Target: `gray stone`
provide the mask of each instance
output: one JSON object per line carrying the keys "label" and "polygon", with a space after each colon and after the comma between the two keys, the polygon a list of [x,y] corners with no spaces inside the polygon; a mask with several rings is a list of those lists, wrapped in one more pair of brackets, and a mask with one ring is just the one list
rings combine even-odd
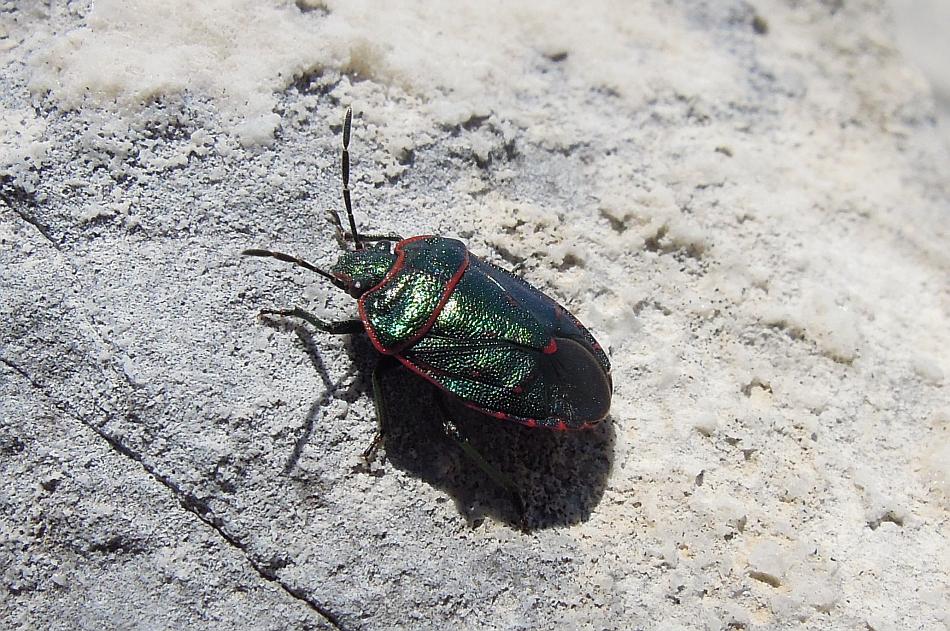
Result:
{"label": "gray stone", "polygon": [[[888,7],[878,2],[550,3],[535,7],[423,4],[399,9],[348,3],[181,2],[10,4],[0,11],[0,415],[0,626],[12,628],[433,629],[946,628],[950,330],[950,164],[928,84],[897,46]],[[320,313],[353,315],[353,301],[302,270],[237,255],[243,248],[271,246],[329,266],[338,251],[324,209],[339,205],[340,118],[350,103],[354,110],[353,197],[363,229],[461,237],[477,255],[514,270],[568,306],[611,351],[615,391],[610,423],[596,432],[557,434],[508,425],[455,410],[487,458],[520,484],[527,504],[527,534],[507,496],[439,434],[430,388],[411,375],[394,374],[385,384],[393,429],[376,464],[360,460],[377,427],[368,385],[376,353],[365,338],[341,338],[255,317],[261,308],[300,305]]]}

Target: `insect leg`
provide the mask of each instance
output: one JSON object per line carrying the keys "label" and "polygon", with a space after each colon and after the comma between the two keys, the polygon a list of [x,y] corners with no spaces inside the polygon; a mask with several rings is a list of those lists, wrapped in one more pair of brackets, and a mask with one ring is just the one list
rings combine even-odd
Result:
{"label": "insect leg", "polygon": [[368,466],[373,462],[386,432],[386,426],[388,422],[385,399],[383,395],[381,386],[383,374],[388,372],[400,366],[399,360],[391,356],[385,355],[380,358],[374,369],[372,376],[373,398],[378,427],[372,442],[363,453],[363,457]]}
{"label": "insect leg", "polygon": [[[334,228],[335,234],[335,238],[341,249],[346,250],[345,241],[353,241],[352,235],[346,232],[343,226],[338,212],[334,209],[327,209],[327,213]],[[402,236],[394,234],[360,234],[359,238],[361,242],[372,242],[383,241],[398,242],[404,240]]]}
{"label": "insect leg", "polygon": [[[398,242],[404,240],[401,236],[393,234],[381,235],[383,234],[375,234],[369,235],[360,233],[359,238],[361,242],[380,241],[385,241]],[[345,236],[345,240],[352,240],[351,235],[347,234]]]}
{"label": "insect leg", "polygon": [[474,464],[480,468],[494,483],[509,493],[520,519],[520,527],[522,531],[527,531],[526,522],[526,510],[524,502],[519,490],[512,480],[487,461],[452,420],[448,410],[444,395],[441,390],[436,390],[436,399],[442,418],[443,426],[446,436],[452,440]]}
{"label": "insect leg", "polygon": [[282,310],[262,310],[259,315],[264,316],[271,315],[285,317],[289,316],[299,318],[309,323],[319,330],[332,334],[354,334],[363,332],[365,329],[361,320],[326,321],[296,306],[295,308]]}
{"label": "insect leg", "polygon": [[331,208],[326,211],[334,228],[334,235],[340,249],[346,251],[346,238],[345,233],[338,211]]}

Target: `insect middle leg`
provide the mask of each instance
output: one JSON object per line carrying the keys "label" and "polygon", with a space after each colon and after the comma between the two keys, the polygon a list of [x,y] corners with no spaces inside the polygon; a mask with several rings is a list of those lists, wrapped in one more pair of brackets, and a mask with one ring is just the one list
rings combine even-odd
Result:
{"label": "insect middle leg", "polygon": [[[381,387],[383,375],[391,370],[401,365],[393,356],[383,355],[373,370],[372,378],[373,400],[378,427],[370,446],[363,452],[363,457],[367,464],[371,464],[374,460],[386,432],[387,416],[386,406]],[[262,310],[259,315],[264,316],[296,317],[309,323],[319,330],[332,334],[355,334],[365,330],[362,320],[326,321],[298,307],[290,309],[280,310]]]}
{"label": "insect middle leg", "polygon": [[262,310],[260,313],[261,317],[270,315],[284,317],[295,317],[303,320],[309,323],[319,330],[332,334],[354,334],[363,332],[365,330],[362,321],[358,319],[337,321],[326,321],[298,307],[290,309],[278,310]]}

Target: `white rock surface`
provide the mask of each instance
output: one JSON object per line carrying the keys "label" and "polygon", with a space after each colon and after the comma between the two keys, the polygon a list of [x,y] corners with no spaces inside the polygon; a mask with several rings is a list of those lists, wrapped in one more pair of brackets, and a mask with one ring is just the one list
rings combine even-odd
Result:
{"label": "white rock surface", "polygon": [[[0,6],[0,282],[0,565],[3,569],[2,627],[82,628],[867,629],[946,629],[950,623],[948,516],[950,505],[950,161],[926,76],[898,49],[908,25],[881,2],[756,2],[416,3],[103,0],[67,3],[6,2]],[[611,350],[615,391],[610,423],[602,431],[562,436],[462,416],[488,460],[520,482],[532,531],[521,533],[508,498],[433,429],[437,410],[426,387],[408,375],[388,380],[393,430],[379,463],[359,466],[376,424],[367,382],[376,358],[369,343],[263,324],[254,318],[261,307],[301,304],[325,314],[351,314],[353,302],[300,271],[236,256],[244,247],[279,247],[327,266],[336,252],[324,209],[339,202],[339,118],[348,103],[355,107],[353,186],[361,226],[408,235],[433,232],[462,237],[476,254],[514,269],[570,307]]]}

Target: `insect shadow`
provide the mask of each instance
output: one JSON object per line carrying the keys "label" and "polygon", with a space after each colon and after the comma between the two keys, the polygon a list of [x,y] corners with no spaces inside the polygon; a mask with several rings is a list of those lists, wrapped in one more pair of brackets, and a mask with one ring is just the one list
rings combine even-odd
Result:
{"label": "insect shadow", "polygon": [[[551,298],[516,275],[476,258],[459,240],[425,234],[406,239],[394,234],[359,233],[351,202],[349,146],[353,111],[347,108],[342,129],[341,178],[345,215],[334,209],[327,210],[341,253],[333,267],[325,270],[294,255],[268,249],[248,248],[241,255],[279,260],[313,272],[358,301],[360,318],[327,321],[298,307],[261,310],[262,318],[291,318],[323,332],[338,335],[369,334],[351,338],[350,349],[364,359],[372,347],[383,356],[368,377],[364,368],[359,383],[372,383],[374,406],[386,439],[384,455],[392,465],[446,490],[473,524],[490,514],[526,529],[569,524],[586,519],[601,498],[611,465],[613,434],[609,424],[599,422],[608,415],[612,391],[609,358],[587,329]],[[329,393],[313,405],[284,471],[291,472],[313,432],[320,410],[339,392],[315,349],[310,356]],[[379,472],[371,464],[379,443],[375,439],[366,451],[365,472]],[[392,370],[401,363],[437,386]],[[353,362],[359,368],[366,366],[363,359]],[[589,431],[564,434],[570,428]]]}
{"label": "insect shadow", "polygon": [[[390,466],[446,492],[453,500],[458,511],[473,528],[489,517],[517,529],[536,530],[585,522],[601,500],[613,462],[615,433],[609,419],[592,430],[561,432],[526,427],[513,422],[495,419],[469,409],[453,399],[446,399],[445,411],[487,462],[517,487],[524,505],[522,511],[508,491],[497,484],[445,434],[438,389],[401,367],[388,372],[381,385],[386,411],[386,430],[375,464],[356,467],[352,475],[384,475]],[[292,329],[303,343],[312,365],[326,385],[326,393],[315,401],[283,469],[289,475],[312,437],[323,408],[336,396],[352,402],[362,396],[372,397],[371,376],[378,355],[366,336],[352,335],[345,344],[355,367],[334,384],[320,355],[319,340],[303,325],[294,325]],[[280,322],[268,321],[270,326],[287,330]]]}

